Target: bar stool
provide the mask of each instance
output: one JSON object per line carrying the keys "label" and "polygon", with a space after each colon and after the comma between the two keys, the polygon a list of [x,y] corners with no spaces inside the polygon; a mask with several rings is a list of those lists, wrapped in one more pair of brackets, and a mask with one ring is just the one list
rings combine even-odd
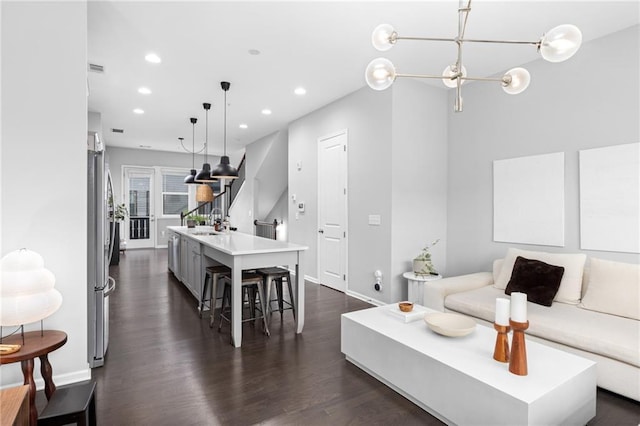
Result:
{"label": "bar stool", "polygon": [[[202,290],[200,303],[198,308],[201,319],[203,311],[207,306],[210,310],[210,327],[212,327],[214,318],[213,313],[215,309],[215,304],[217,297],[218,280],[225,274],[231,274],[231,269],[224,265],[216,265],[205,268],[205,277]],[[212,286],[209,299],[207,299],[207,291],[211,282]]]}
{"label": "bar stool", "polygon": [[[244,294],[247,294],[249,309],[251,313],[251,318],[242,319],[242,322],[253,321],[262,317],[263,327],[265,334],[270,335],[266,318],[266,300],[263,290],[263,276],[254,272],[242,271],[242,286],[243,300],[242,305],[244,305]],[[230,275],[223,275],[220,279],[224,286],[220,316],[220,321],[218,329],[220,331],[222,327],[222,321],[225,320],[231,322],[230,316],[231,304],[231,296],[232,284]],[[257,294],[259,298],[261,317],[256,317],[256,313],[255,299]],[[229,317],[225,313],[225,307],[229,307]],[[210,326],[214,325],[211,322]]]}
{"label": "bar stool", "polygon": [[[200,303],[198,306],[198,311],[202,319],[202,313],[206,307],[209,309],[213,318],[213,312],[216,308],[216,301],[218,294],[218,280],[225,274],[230,274],[232,269],[224,265],[216,265],[214,266],[210,266],[205,269],[204,278],[204,282],[202,285],[202,293],[200,293]],[[209,284],[211,284],[211,295],[207,299],[207,291],[209,288]],[[212,320],[210,326],[214,325]]]}
{"label": "bar stool", "polygon": [[[266,300],[269,313],[271,313],[271,301],[277,301],[280,314],[283,315],[283,311],[287,309],[291,309],[295,320],[296,315],[296,311],[290,273],[288,269],[280,267],[271,267],[267,268],[261,268],[256,271],[263,276],[266,289]],[[284,300],[283,293],[283,281],[285,278],[287,282],[289,293],[289,301]],[[277,299],[271,300],[271,287],[275,280]],[[288,307],[284,307],[285,303]]]}

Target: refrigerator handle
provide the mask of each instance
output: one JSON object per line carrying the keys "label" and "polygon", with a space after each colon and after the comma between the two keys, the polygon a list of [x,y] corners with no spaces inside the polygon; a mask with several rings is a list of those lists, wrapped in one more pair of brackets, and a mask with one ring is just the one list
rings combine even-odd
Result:
{"label": "refrigerator handle", "polygon": [[114,292],[116,288],[116,283],[115,279],[110,276],[108,278],[108,284],[104,292],[104,297],[108,296]]}

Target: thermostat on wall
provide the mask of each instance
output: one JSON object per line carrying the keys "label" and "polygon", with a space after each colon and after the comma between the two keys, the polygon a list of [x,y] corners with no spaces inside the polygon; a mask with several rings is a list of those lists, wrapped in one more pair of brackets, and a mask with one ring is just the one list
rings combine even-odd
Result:
{"label": "thermostat on wall", "polygon": [[302,213],[304,213],[305,209],[305,203],[303,202],[299,202],[298,205],[298,211]]}

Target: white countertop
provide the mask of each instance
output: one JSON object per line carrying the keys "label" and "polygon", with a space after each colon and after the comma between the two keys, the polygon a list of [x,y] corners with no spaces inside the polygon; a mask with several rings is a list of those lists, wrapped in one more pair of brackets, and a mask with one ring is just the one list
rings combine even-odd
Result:
{"label": "white countertop", "polygon": [[[170,226],[166,229],[188,237],[205,245],[233,256],[251,254],[297,251],[307,250],[309,247],[283,241],[269,239],[234,231],[227,233],[214,231],[213,227],[207,226],[199,226],[195,228],[189,228],[185,226]],[[215,235],[206,235],[206,233],[212,233]]]}

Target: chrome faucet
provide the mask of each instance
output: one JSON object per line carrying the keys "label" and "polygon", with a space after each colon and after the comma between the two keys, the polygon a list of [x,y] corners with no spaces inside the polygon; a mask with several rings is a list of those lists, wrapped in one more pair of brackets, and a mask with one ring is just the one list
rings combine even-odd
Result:
{"label": "chrome faucet", "polygon": [[213,208],[209,215],[209,222],[211,226],[213,226],[215,222],[216,217],[215,217],[217,213],[219,216],[220,220],[222,220],[222,210],[219,208]]}

